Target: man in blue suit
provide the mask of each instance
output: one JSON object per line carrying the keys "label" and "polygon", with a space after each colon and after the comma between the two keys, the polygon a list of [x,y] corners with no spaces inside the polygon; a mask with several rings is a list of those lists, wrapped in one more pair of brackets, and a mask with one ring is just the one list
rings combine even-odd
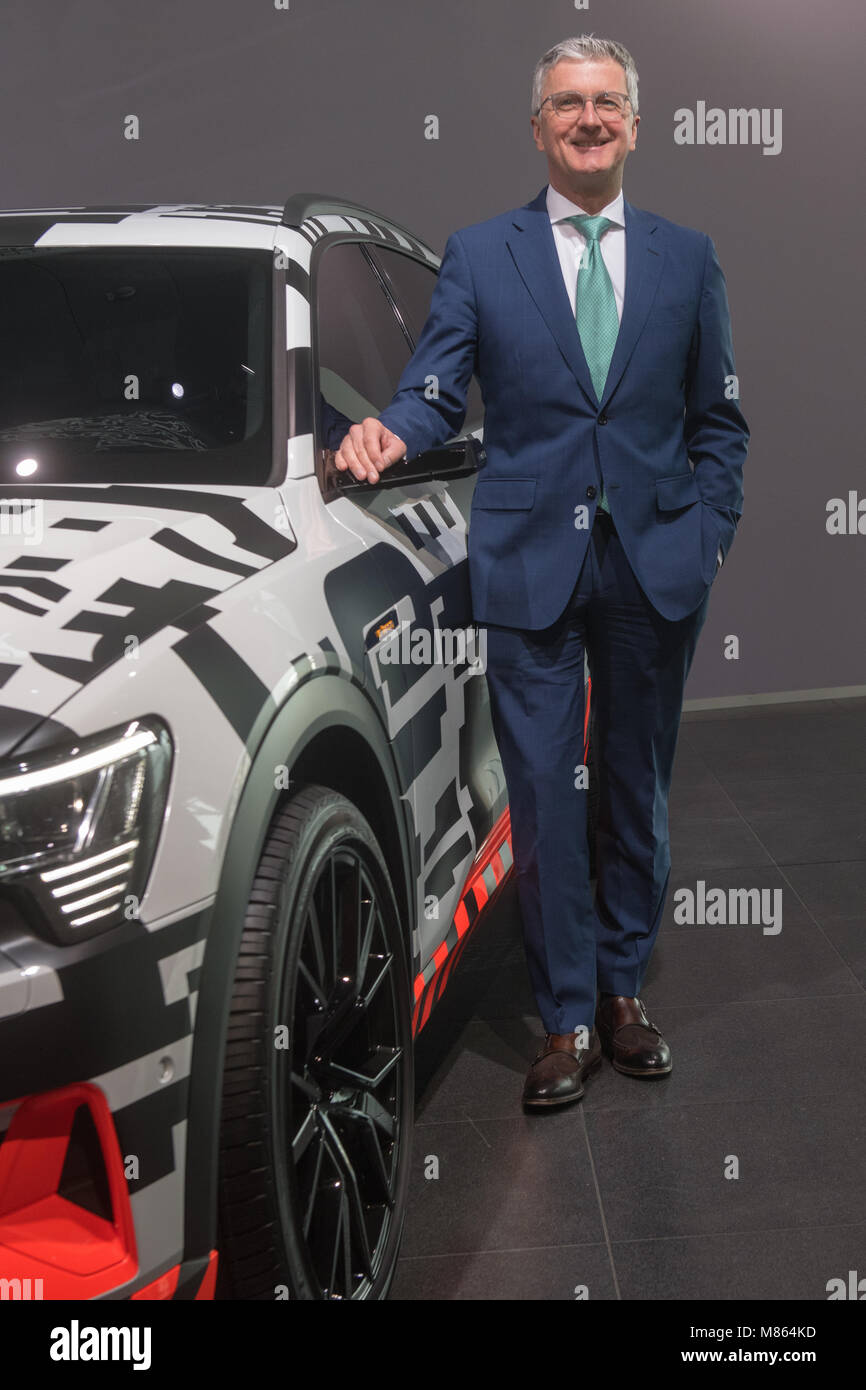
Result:
{"label": "man in blue suit", "polygon": [[[462,429],[469,379],[475,371],[484,394],[486,464],[479,472],[471,508],[468,555],[474,618],[483,630],[493,723],[508,785],[515,867],[527,962],[546,1036],[523,1087],[524,1104],[540,1108],[577,1099],[604,1052],[625,1075],[656,1078],[671,1071],[671,1052],[639,996],[661,918],[670,876],[668,798],[686,681],[716,573],[729,552],[743,508],[742,474],[750,432],[740,411],[724,277],[710,237],[629,205],[622,196],[622,168],[638,137],[638,78],[630,53],[613,41],[584,36],[558,44],[539,61],[533,79],[532,134],[547,159],[549,183],[530,203],[449,236],[427,322],[393,399],[381,415],[350,427],[335,463],[374,483],[383,469],[442,443]],[[592,680],[599,793],[596,900],[591,899],[586,836],[586,769],[582,767],[585,651]]]}

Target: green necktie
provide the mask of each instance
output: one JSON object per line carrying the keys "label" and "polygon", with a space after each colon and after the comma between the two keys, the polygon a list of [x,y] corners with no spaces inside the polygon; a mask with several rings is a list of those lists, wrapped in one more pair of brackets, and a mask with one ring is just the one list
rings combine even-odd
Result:
{"label": "green necktie", "polygon": [[[599,239],[608,228],[616,224],[604,216],[576,215],[565,219],[581,231],[587,242],[578,273],[575,317],[582,345],[597,396],[601,399],[619,331],[619,322],[614,291],[609,274],[600,250]],[[610,510],[603,483],[599,506],[609,514]]]}

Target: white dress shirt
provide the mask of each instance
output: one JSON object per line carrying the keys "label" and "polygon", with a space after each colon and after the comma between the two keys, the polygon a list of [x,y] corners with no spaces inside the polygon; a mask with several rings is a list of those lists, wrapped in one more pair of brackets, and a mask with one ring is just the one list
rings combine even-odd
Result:
{"label": "white dress shirt", "polygon": [[[576,294],[579,269],[587,239],[575,226],[564,219],[577,215],[585,215],[586,211],[548,184],[546,202],[557,252],[570,304],[576,314]],[[621,322],[625,295],[626,251],[624,196],[621,189],[616,198],[603,208],[600,215],[609,219],[614,225],[606,229],[599,241],[599,247],[613,287],[618,317]],[[724,562],[720,545],[717,556],[717,568]]]}

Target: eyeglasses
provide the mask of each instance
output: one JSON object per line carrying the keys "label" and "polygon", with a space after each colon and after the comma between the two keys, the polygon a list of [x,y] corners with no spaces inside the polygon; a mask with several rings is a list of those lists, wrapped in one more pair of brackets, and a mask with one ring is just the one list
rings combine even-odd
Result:
{"label": "eyeglasses", "polygon": [[584,97],[580,92],[564,91],[547,96],[538,109],[538,115],[546,103],[550,101],[553,112],[559,117],[568,118],[582,114],[587,101],[591,101],[596,113],[604,119],[610,121],[622,119],[625,114],[630,101],[627,94],[615,92],[600,92],[594,98]]}

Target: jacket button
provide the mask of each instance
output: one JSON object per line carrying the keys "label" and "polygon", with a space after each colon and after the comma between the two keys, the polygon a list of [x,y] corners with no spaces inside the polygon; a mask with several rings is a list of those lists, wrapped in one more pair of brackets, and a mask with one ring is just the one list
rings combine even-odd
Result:
{"label": "jacket button", "polygon": [[587,498],[591,499],[595,498],[596,494],[596,487],[592,485],[589,485],[586,490],[586,494]]}
{"label": "jacket button", "polygon": [[608,416],[603,412],[598,418],[598,423],[601,425],[606,425],[608,422]]}

